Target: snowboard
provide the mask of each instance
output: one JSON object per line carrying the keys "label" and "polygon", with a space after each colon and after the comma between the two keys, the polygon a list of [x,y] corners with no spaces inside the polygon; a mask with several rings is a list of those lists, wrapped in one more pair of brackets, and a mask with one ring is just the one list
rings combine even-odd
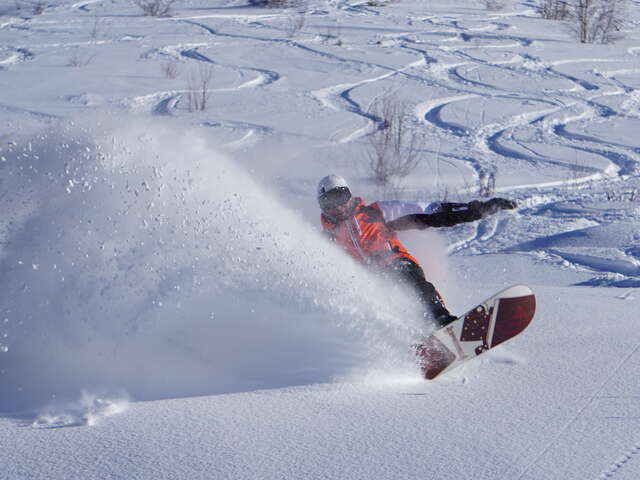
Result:
{"label": "snowboard", "polygon": [[528,286],[517,285],[508,288],[492,296],[452,322],[429,335],[421,344],[414,345],[419,364],[425,379],[432,380],[477,356],[519,335],[531,322],[535,312],[536,302],[534,294]]}

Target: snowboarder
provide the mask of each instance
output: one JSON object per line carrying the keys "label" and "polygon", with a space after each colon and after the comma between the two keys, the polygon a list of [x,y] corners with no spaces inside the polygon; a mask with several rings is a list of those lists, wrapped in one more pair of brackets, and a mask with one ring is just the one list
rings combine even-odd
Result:
{"label": "snowboarder", "polygon": [[345,179],[337,175],[328,175],[319,182],[317,193],[317,198],[321,211],[321,222],[324,232],[353,258],[384,274],[394,276],[415,290],[424,306],[427,314],[431,314],[438,328],[446,325],[456,319],[445,306],[442,298],[432,283],[427,280],[423,270],[417,261],[399,241],[396,232],[411,229],[424,229],[428,227],[448,227],[462,223],[475,221],[504,209],[513,209],[517,207],[516,202],[502,198],[493,198],[487,201],[472,201],[468,203],[453,203],[443,202],[431,203],[425,208],[416,203],[392,202],[377,202],[366,205],[361,197],[353,197]]}

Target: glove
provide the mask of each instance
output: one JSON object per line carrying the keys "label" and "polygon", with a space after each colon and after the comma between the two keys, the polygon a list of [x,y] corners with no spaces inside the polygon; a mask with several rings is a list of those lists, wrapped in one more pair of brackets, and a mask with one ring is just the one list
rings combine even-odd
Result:
{"label": "glove", "polygon": [[517,203],[514,201],[502,198],[492,198],[482,204],[482,211],[484,215],[490,215],[495,213],[501,210],[508,210],[517,208]]}

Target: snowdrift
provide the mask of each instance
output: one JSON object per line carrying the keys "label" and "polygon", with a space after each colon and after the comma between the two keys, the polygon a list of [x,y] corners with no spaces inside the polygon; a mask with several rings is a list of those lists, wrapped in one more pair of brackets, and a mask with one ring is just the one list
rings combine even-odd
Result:
{"label": "snowdrift", "polygon": [[116,118],[93,119],[77,124],[66,123],[29,135],[4,152],[0,166],[2,183],[0,236],[0,319],[1,365],[0,410],[10,410],[66,398],[77,399],[83,389],[95,392],[123,391],[137,399],[160,398],[330,381],[339,377],[381,373],[409,361],[407,348],[421,319],[402,295],[389,295],[389,286],[367,274],[321,237],[317,228],[282,203],[233,162],[218,153],[197,133],[176,130],[175,125],[138,120],[118,127]]}

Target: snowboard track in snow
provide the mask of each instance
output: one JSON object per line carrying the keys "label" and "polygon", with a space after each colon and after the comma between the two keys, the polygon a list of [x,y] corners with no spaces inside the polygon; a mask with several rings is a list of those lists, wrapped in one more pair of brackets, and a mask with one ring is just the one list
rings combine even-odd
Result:
{"label": "snowboard track in snow", "polygon": [[640,442],[634,445],[633,447],[628,450],[623,452],[619,458],[611,464],[611,466],[607,469],[599,476],[598,480],[606,480],[611,479],[616,477],[618,473],[625,471],[624,469],[629,467],[629,463],[633,461],[637,462],[638,456],[640,453]]}
{"label": "snowboard track in snow", "polygon": [[[560,440],[563,435],[567,432],[586,411],[601,394],[609,383],[621,369],[640,349],[640,343],[632,350],[606,375],[599,388],[592,394],[588,398],[582,407],[578,409],[575,415],[556,433],[539,454],[536,454],[533,460],[527,464],[518,477],[518,480],[522,479],[536,463],[542,459]],[[618,471],[634,456],[640,452],[635,445],[630,456],[625,454],[622,458],[627,460],[622,462],[618,461],[608,470],[602,475],[609,475],[609,471],[613,471],[612,475]],[[606,476],[604,478],[611,478]]]}
{"label": "snowboard track in snow", "polygon": [[[583,92],[589,93],[601,90],[599,84],[559,70],[561,66],[594,63],[599,59],[576,59],[558,60],[540,65],[542,70],[530,70],[503,63],[492,62],[472,56],[467,52],[481,44],[485,48],[526,50],[536,42],[545,41],[501,33],[509,29],[509,23],[501,22],[484,27],[493,33],[481,32],[467,33],[454,19],[448,24],[459,31],[456,44],[427,51],[417,48],[419,44],[405,32],[387,37],[396,39],[399,47],[419,54],[423,60],[398,69],[370,62],[346,58],[331,52],[316,49],[292,39],[223,32],[202,22],[204,17],[194,19],[184,18],[176,20],[202,29],[215,36],[252,41],[276,43],[317,55],[332,61],[385,69],[387,73],[349,84],[326,87],[312,94],[328,108],[343,110],[366,120],[367,124],[348,134],[338,131],[332,137],[336,143],[349,143],[367,135],[382,125],[382,120],[372,115],[351,97],[354,90],[371,83],[386,80],[400,73],[409,81],[416,81],[448,89],[463,101],[478,96],[487,99],[496,99],[497,86],[479,81],[460,71],[471,72],[479,67],[498,69],[510,74],[518,75],[525,73],[570,82]],[[561,159],[556,159],[536,153],[520,141],[512,146],[513,132],[524,127],[536,130],[543,139],[576,150],[575,142],[593,142],[598,139],[568,133],[569,123],[565,122],[554,126],[551,138],[546,130],[546,118],[550,115],[559,116],[565,108],[583,102],[592,112],[575,119],[582,125],[618,115],[615,110],[565,89],[557,89],[552,95],[553,101],[548,100],[549,96],[535,98],[527,91],[518,92],[521,100],[526,98],[553,105],[551,109],[538,113],[532,112],[496,123],[490,128],[484,126],[480,129],[447,120],[445,114],[451,103],[443,102],[419,114],[419,119],[466,143],[467,139],[475,138],[475,145],[484,144],[489,154],[495,158],[528,162],[532,167],[540,163],[573,169],[575,178],[576,167]],[[584,149],[588,153],[602,157],[616,166],[617,175],[627,175],[635,172],[636,159],[605,147]],[[463,63],[445,69],[446,76],[432,75],[431,66],[440,65],[439,54],[456,55]],[[597,180],[599,169],[583,168],[583,179],[572,178],[573,183]],[[196,51],[188,50],[181,54],[196,60],[208,62],[212,60]],[[614,148],[627,150],[635,157],[639,149],[622,145],[609,145]],[[417,29],[412,35],[417,36],[437,33]],[[520,63],[535,58],[523,53],[519,55]],[[375,14],[369,9],[357,9],[359,15]],[[276,28],[262,22],[257,22],[267,28]],[[158,111],[165,113],[167,109],[161,106]],[[537,186],[544,189],[546,182]],[[605,146],[605,142],[599,141],[600,145]]]}

